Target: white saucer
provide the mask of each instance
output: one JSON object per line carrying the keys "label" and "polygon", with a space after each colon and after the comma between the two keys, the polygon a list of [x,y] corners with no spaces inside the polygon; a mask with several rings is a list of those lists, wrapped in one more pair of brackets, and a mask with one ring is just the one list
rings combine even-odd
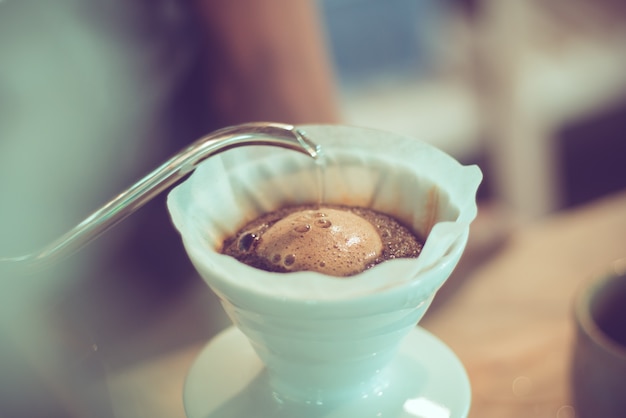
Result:
{"label": "white saucer", "polygon": [[187,418],[356,418],[466,418],[469,410],[471,395],[469,380],[464,368],[454,353],[438,339],[420,327],[416,327],[402,343],[396,358],[388,368],[392,382],[383,392],[331,405],[286,404],[275,397],[267,383],[267,376],[262,364],[245,337],[237,328],[231,327],[218,335],[205,347],[190,370],[184,387],[184,402]]}

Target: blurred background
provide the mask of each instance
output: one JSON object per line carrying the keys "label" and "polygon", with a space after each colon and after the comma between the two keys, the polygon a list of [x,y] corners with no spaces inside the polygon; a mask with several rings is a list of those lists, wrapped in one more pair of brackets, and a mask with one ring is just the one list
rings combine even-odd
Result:
{"label": "blurred background", "polygon": [[[512,225],[521,225],[626,189],[626,6],[619,0],[538,0],[524,1],[472,0],[347,0],[227,2],[167,0],[103,1],[73,0],[0,0],[0,257],[28,253],[53,240],[195,138],[220,127],[253,120],[270,120],[289,123],[347,123],[407,134],[441,148],[464,163],[479,163],[486,177],[480,191],[481,215],[475,226],[476,245],[494,246]],[[107,392],[107,375],[132,363],[207,337],[227,324],[218,303],[199,286],[165,211],[163,196],[73,257],[41,271],[18,271],[8,263],[0,264],[0,417],[122,416],[117,398]]]}
{"label": "blurred background", "polygon": [[557,210],[576,205],[624,187],[626,177],[620,157],[625,155],[624,107],[625,103],[625,7],[616,1],[545,1],[505,2],[482,0],[419,1],[392,0],[386,8],[375,1],[323,1],[331,48],[340,83],[342,116],[350,123],[369,125],[405,133],[435,144],[462,161],[479,163],[488,176],[482,192],[499,200],[523,219],[533,219]]}

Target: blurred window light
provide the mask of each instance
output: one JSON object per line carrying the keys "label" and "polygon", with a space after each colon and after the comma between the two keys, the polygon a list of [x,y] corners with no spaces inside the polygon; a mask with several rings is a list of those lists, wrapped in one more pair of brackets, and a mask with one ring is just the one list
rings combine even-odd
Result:
{"label": "blurred window light", "polygon": [[438,0],[389,0],[382,2],[378,0],[318,0],[322,11],[322,16],[326,29],[330,47],[337,73],[342,84],[357,84],[383,76],[411,76],[426,70],[432,65],[434,43],[445,8]]}

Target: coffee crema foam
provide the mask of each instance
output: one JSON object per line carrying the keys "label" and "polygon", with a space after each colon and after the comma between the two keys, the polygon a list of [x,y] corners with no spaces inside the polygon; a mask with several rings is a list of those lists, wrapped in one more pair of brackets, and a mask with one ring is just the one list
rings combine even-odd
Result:
{"label": "coffee crema foam", "polygon": [[221,252],[253,267],[272,272],[283,273],[301,271],[314,271],[332,276],[345,277],[357,274],[387,260],[398,258],[417,258],[421,252],[423,245],[423,240],[392,216],[368,208],[337,205],[300,205],[283,208],[263,215],[247,224],[234,235],[224,240]]}

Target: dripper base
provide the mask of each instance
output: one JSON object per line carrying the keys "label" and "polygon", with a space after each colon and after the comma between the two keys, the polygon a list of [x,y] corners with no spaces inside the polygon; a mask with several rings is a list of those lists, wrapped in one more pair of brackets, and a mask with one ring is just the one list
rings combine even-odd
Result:
{"label": "dripper base", "polygon": [[232,327],[224,331],[207,344],[193,365],[187,377],[184,392],[184,404],[188,418],[243,418],[248,417],[287,418],[295,416],[305,418],[334,418],[350,416],[368,417],[411,418],[421,417],[436,418],[466,418],[470,407],[471,393],[468,376],[463,366],[454,353],[441,341],[420,327],[414,328],[403,341],[397,355],[386,371],[390,376],[390,384],[378,393],[343,400],[329,404],[290,403],[283,401],[272,392],[264,366],[250,345],[246,337],[236,328]]}

